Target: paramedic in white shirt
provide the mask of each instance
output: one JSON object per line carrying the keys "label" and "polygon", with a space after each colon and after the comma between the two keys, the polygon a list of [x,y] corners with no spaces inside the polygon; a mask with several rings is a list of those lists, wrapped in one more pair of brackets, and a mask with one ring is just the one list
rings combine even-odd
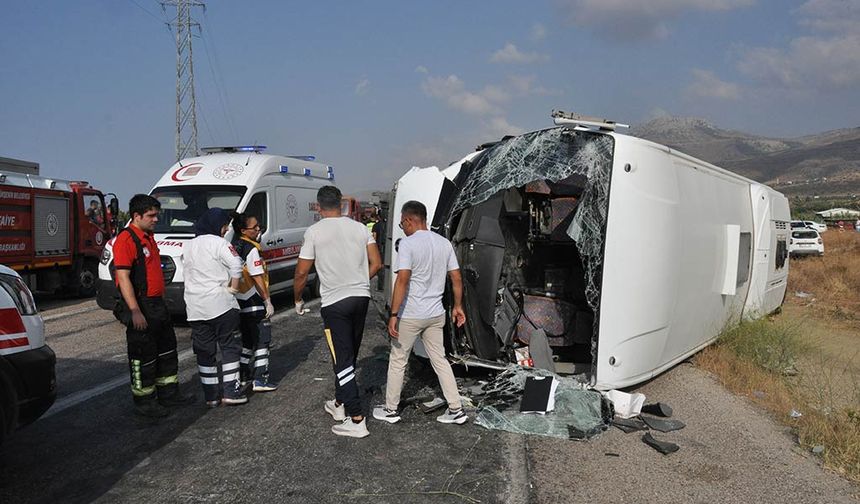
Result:
{"label": "paramedic in white shirt", "polygon": [[272,336],[270,319],[275,314],[269,291],[269,278],[265,261],[261,256],[261,246],[258,241],[261,233],[261,226],[256,216],[246,213],[234,213],[232,223],[234,232],[232,244],[243,263],[243,270],[238,293],[236,295],[240,310],[240,328],[242,335],[242,354],[240,360],[240,381],[244,384],[250,382],[254,393],[274,391],[278,386],[270,381],[269,369],[270,349]]}
{"label": "paramedic in white shirt", "polygon": [[[233,405],[247,403],[247,398],[241,391],[239,379],[240,358],[242,343],[239,328],[239,307],[234,295],[237,291],[242,273],[242,262],[234,248],[223,237],[229,228],[230,216],[226,210],[213,208],[206,211],[194,225],[196,237],[184,244],[182,256],[184,276],[184,298],[186,305],[187,319],[191,327],[192,345],[197,358],[199,375],[202,383],[207,406],[215,407],[220,404]],[[223,388],[219,391],[218,382],[217,351],[220,346],[222,356],[221,363]]]}
{"label": "paramedic in white shirt", "polygon": [[427,229],[427,211],[425,205],[417,201],[408,201],[402,207],[400,225],[407,237],[400,240],[397,262],[392,269],[397,274],[391,300],[391,312],[387,328],[392,339],[386,389],[386,404],[373,409],[374,418],[391,423],[401,420],[398,411],[405,371],[412,348],[417,338],[421,338],[448,405],[446,412],[436,418],[441,423],[463,424],[469,419],[464,412],[454,375],[445,354],[443,331],[446,319],[442,299],[446,282],[446,277],[450,277],[454,302],[451,315],[456,327],[462,327],[466,320],[462,305],[462,280],[454,249],[447,239]]}
{"label": "paramedic in white shirt", "polygon": [[300,252],[294,280],[294,295],[296,310],[300,315],[304,313],[302,295],[310,268],[314,265],[320,282],[321,308],[325,336],[332,360],[335,378],[335,399],[326,401],[324,408],[338,423],[332,427],[332,432],[340,436],[363,437],[369,435],[362,409],[356,377],[356,360],[361,343],[370,295],[370,280],[382,267],[380,254],[368,228],[360,223],[341,215],[341,191],[333,186],[324,186],[318,191],[317,198],[321,220],[307,229]]}

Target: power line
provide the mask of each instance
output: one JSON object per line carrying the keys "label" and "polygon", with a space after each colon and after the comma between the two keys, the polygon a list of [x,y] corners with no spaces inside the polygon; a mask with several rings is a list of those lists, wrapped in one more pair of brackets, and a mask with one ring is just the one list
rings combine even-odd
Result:
{"label": "power line", "polygon": [[160,22],[162,22],[162,20],[150,11],[144,7],[135,0],[129,0],[129,1],[151,17],[155,19]]}
{"label": "power line", "polygon": [[224,91],[223,80],[218,78],[220,73],[217,68],[213,63],[210,55],[213,51],[209,48],[214,46],[214,42],[208,44],[207,37],[201,36],[202,41],[203,39],[210,71],[218,100],[227,125],[232,135],[234,141],[238,141],[233,121],[226,100],[226,92]]}
{"label": "power line", "polygon": [[174,30],[177,54],[176,67],[176,116],[175,147],[177,160],[191,156],[196,156],[198,152],[198,138],[193,63],[192,29],[197,28],[199,33],[200,25],[191,18],[191,11],[193,7],[201,7],[205,9],[205,4],[196,0],[162,0],[162,6],[174,7],[176,11],[176,18],[169,24]]}
{"label": "power line", "polygon": [[[232,111],[224,83],[223,77],[223,73],[217,51],[215,42],[213,38],[214,35],[213,24],[209,22],[206,12],[204,10],[204,14],[209,34],[205,37],[201,34],[207,54],[207,58],[210,66],[216,86],[216,91],[228,126],[235,141],[239,140],[231,112]],[[209,56],[210,51],[212,56],[210,60]],[[214,64],[213,66],[212,59],[214,59]]]}
{"label": "power line", "polygon": [[208,108],[204,104],[209,103],[209,99],[204,91],[204,87],[200,87],[199,89],[201,96],[201,100],[202,104],[200,108],[199,113],[210,139],[210,145],[225,145],[221,140],[223,137],[218,129],[211,126],[204,111]]}

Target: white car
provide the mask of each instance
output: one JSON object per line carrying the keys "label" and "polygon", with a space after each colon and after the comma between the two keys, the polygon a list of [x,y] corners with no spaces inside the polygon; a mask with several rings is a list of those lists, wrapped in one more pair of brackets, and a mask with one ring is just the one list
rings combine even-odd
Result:
{"label": "white car", "polygon": [[796,220],[791,222],[791,228],[793,229],[806,228],[813,229],[821,233],[827,231],[827,225],[823,223],[819,223],[812,221],[806,221]]}
{"label": "white car", "polygon": [[791,237],[789,243],[789,253],[791,256],[810,255],[815,255],[822,256],[824,253],[824,244],[819,232],[814,229],[806,228],[796,228],[791,230]]}
{"label": "white car", "polygon": [[54,352],[45,343],[44,324],[30,291],[17,272],[0,264],[0,443],[17,428],[34,421],[52,406],[56,396],[55,364],[56,360]]}

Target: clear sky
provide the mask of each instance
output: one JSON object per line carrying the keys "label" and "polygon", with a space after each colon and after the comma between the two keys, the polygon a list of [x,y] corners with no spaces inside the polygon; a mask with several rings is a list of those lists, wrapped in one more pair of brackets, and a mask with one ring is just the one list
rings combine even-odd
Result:
{"label": "clear sky", "polygon": [[[346,191],[386,188],[411,166],[446,165],[485,141],[550,125],[550,110],[558,108],[635,124],[661,115],[700,116],[722,127],[783,138],[860,125],[860,0],[610,0],[298,2],[283,0],[211,1],[193,13],[203,32],[194,41],[200,146],[263,143],[275,154],[312,155],[335,167],[338,184]],[[125,200],[135,192],[146,192],[174,160],[175,45],[165,22],[173,16],[154,0],[44,0],[37,2],[3,2],[0,27],[0,156],[37,161],[44,175],[87,180]]]}

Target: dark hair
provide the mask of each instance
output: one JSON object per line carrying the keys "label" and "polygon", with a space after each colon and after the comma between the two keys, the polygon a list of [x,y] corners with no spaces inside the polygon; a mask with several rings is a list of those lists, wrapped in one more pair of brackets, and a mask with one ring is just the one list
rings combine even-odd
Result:
{"label": "dark hair", "polygon": [[317,195],[317,201],[321,210],[340,210],[341,207],[342,195],[341,191],[336,187],[331,185],[327,185],[319,189]]}
{"label": "dark hair", "polygon": [[424,223],[427,219],[427,211],[426,207],[423,203],[414,200],[410,200],[403,204],[400,214],[417,217]]}
{"label": "dark hair", "polygon": [[236,237],[241,236],[242,230],[247,229],[247,225],[248,221],[252,218],[256,218],[256,216],[252,214],[248,213],[243,213],[231,212],[232,222],[232,226]]}
{"label": "dark hair", "polygon": [[148,211],[153,209],[160,210],[161,206],[160,202],[155,198],[149,195],[143,194],[136,194],[129,200],[129,216],[133,219],[135,214],[139,214],[141,217]]}

